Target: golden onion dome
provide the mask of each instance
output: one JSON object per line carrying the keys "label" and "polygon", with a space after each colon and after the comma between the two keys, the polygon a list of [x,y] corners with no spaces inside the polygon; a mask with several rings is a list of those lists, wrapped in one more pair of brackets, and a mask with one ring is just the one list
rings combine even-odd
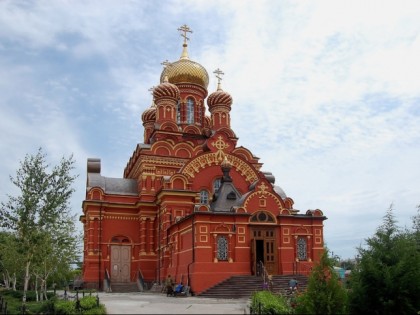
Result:
{"label": "golden onion dome", "polygon": [[189,59],[180,59],[164,68],[161,75],[160,80],[162,83],[165,76],[167,76],[169,82],[173,84],[186,83],[191,83],[196,84],[203,87],[203,88],[207,89],[209,82],[209,76],[205,68],[200,64]]}
{"label": "golden onion dome", "polygon": [[188,53],[187,46],[188,48],[187,41],[189,39],[186,34],[192,32],[187,25],[182,25],[178,30],[184,33],[181,37],[184,37],[183,50],[181,55],[180,60],[172,63],[164,62],[165,67],[162,72],[160,78],[160,83],[164,82],[165,77],[167,76],[170,83],[174,84],[187,83],[191,83],[196,84],[202,87],[207,90],[209,82],[209,76],[205,68],[200,64],[194,61],[190,60]]}

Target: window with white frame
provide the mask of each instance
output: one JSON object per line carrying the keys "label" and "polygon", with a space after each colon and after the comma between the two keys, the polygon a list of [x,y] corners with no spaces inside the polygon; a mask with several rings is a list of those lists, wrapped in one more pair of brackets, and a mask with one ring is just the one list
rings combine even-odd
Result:
{"label": "window with white frame", "polygon": [[180,123],[181,121],[181,105],[180,100],[178,100],[177,105],[177,123]]}
{"label": "window with white frame", "polygon": [[209,195],[207,190],[201,190],[200,193],[200,204],[208,204],[209,200]]}
{"label": "window with white frame", "polygon": [[187,119],[187,123],[189,124],[193,124],[194,122],[194,100],[192,98],[188,98],[187,101],[187,114],[186,112]]}
{"label": "window with white frame", "polygon": [[213,189],[214,193],[218,191],[221,185],[221,178],[218,178],[214,180],[213,185]]}

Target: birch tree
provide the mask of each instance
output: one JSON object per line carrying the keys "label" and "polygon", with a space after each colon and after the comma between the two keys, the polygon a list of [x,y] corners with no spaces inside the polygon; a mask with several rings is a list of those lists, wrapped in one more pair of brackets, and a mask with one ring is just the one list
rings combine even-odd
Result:
{"label": "birch tree", "polygon": [[[41,148],[35,155],[26,155],[14,177],[10,176],[10,180],[18,189],[20,193],[16,196],[8,195],[8,201],[0,204],[0,225],[8,231],[14,233],[19,250],[23,258],[23,295],[22,302],[26,304],[26,298],[32,267],[37,267],[46,248],[50,248],[54,244],[54,237],[60,235],[63,239],[55,241],[61,241],[67,244],[76,242],[75,229],[69,230],[69,222],[75,221],[71,214],[70,199],[74,191],[72,185],[77,176],[71,174],[75,163],[72,156],[68,158],[63,157],[58,165],[51,167],[47,164],[46,157]],[[77,253],[71,253],[71,260]]]}

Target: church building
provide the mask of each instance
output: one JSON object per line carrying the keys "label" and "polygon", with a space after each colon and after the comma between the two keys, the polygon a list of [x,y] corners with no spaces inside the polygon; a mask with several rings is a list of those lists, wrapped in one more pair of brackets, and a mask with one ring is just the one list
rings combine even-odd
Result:
{"label": "church building", "polygon": [[97,158],[88,158],[87,163],[86,197],[83,203],[83,214],[80,219],[84,227],[83,278],[86,286],[106,290],[108,284],[137,282],[140,278],[143,286],[163,282],[168,275],[190,286],[192,292],[197,294],[234,275],[260,275],[263,271],[271,275],[308,274],[324,250],[323,221],[327,219],[319,209],[302,212],[293,208],[294,201],[277,185],[273,174],[262,170],[262,162],[247,148],[237,145],[238,137],[231,128],[230,108],[234,105],[231,95],[220,87],[222,72],[218,69],[214,71],[218,80],[217,89],[208,95],[209,74],[203,66],[189,58],[187,40],[188,26],[184,25],[178,29],[184,39],[180,60],[165,63],[160,78],[160,84],[153,89],[153,103],[141,116],[144,129],[144,139],[137,145],[124,170],[122,178],[112,178],[101,175],[101,161]]}

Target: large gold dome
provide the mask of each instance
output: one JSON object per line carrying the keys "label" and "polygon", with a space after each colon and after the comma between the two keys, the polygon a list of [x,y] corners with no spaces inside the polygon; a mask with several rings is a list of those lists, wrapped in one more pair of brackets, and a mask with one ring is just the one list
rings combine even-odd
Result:
{"label": "large gold dome", "polygon": [[173,84],[184,83],[193,83],[203,87],[203,88],[207,89],[209,82],[209,76],[206,70],[202,65],[187,58],[181,58],[181,59],[166,66],[162,72],[160,79],[160,83],[164,82],[165,75],[167,76],[169,82]]}

